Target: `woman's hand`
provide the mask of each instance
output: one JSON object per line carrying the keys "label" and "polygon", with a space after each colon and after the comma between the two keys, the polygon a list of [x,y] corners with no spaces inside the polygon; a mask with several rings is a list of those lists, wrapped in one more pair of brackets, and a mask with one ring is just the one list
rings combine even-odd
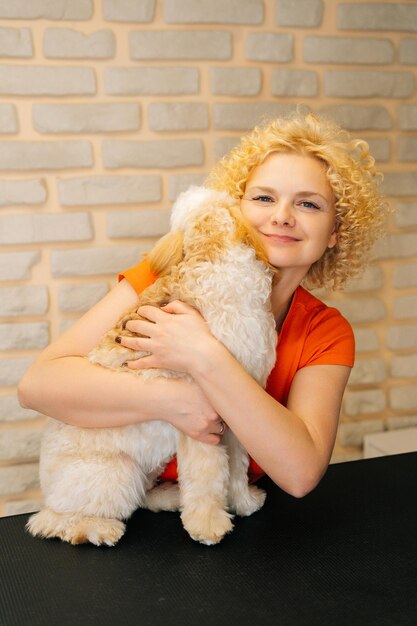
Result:
{"label": "woman's hand", "polygon": [[141,336],[133,337],[121,336],[120,341],[121,345],[136,351],[149,352],[151,355],[127,362],[128,367],[135,370],[151,368],[168,369],[192,374],[193,367],[199,359],[204,358],[205,349],[212,341],[216,341],[210,332],[207,324],[198,311],[192,307],[179,301],[173,301],[161,309],[147,305],[139,308],[138,312],[145,320],[131,320],[125,325],[128,330]]}
{"label": "woman's hand", "polygon": [[165,414],[164,419],[170,423],[176,428],[188,436],[203,443],[216,445],[220,443],[227,426],[218,414],[213,408],[199,386],[193,382],[181,381],[187,384],[185,390],[182,386],[180,400],[175,399],[173,404],[165,406]]}

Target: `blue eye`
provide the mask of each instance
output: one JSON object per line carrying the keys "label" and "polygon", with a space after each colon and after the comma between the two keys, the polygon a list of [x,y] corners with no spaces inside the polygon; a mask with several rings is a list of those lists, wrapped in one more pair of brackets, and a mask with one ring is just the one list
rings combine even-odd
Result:
{"label": "blue eye", "polygon": [[309,201],[303,201],[299,204],[303,207],[308,209],[319,210],[320,210],[320,207],[317,205]]}
{"label": "blue eye", "polygon": [[272,198],[269,196],[264,195],[260,195],[253,198],[253,200],[262,202],[263,203],[267,203],[274,202],[273,198]]}

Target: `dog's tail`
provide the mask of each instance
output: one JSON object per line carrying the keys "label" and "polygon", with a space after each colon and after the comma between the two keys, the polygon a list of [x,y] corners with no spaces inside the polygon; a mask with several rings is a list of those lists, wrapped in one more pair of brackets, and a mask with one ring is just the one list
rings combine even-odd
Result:
{"label": "dog's tail", "polygon": [[172,266],[179,264],[183,257],[183,233],[180,231],[173,231],[168,233],[159,240],[147,256],[152,271],[159,276],[162,276],[167,273]]}

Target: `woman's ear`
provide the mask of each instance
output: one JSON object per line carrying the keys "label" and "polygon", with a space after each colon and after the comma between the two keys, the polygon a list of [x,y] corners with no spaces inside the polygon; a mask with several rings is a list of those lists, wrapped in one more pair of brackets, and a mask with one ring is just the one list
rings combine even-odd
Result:
{"label": "woman's ear", "polygon": [[337,223],[334,227],[334,228],[329,237],[327,246],[330,250],[330,248],[334,248],[337,245],[338,241],[338,232]]}
{"label": "woman's ear", "polygon": [[151,270],[159,276],[163,275],[173,266],[178,264],[183,259],[183,233],[180,231],[174,231],[168,233],[158,241],[148,255],[148,259],[150,264]]}

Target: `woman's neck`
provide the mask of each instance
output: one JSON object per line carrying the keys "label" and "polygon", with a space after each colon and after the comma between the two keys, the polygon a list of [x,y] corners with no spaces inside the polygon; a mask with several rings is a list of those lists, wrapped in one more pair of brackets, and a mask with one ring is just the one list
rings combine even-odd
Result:
{"label": "woman's neck", "polygon": [[279,278],[273,286],[271,294],[271,307],[276,323],[277,332],[279,333],[281,329],[291,305],[293,295],[300,283],[299,277],[290,276],[285,273],[281,273]]}

